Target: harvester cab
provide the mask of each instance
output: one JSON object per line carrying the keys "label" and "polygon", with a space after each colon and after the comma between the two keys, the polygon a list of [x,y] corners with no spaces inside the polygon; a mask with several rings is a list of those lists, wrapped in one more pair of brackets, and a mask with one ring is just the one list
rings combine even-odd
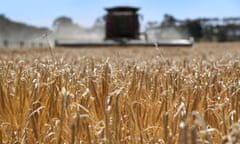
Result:
{"label": "harvester cab", "polygon": [[126,7],[116,7],[114,8],[107,8],[106,10],[108,13],[106,17],[106,28],[105,30],[106,38],[104,39],[109,40],[130,39],[139,39],[139,21],[137,12],[139,9],[140,8]]}

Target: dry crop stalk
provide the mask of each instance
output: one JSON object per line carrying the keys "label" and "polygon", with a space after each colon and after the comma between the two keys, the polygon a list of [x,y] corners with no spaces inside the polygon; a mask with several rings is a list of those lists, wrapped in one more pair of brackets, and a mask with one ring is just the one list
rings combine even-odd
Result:
{"label": "dry crop stalk", "polygon": [[[229,128],[237,122],[239,118],[239,67],[237,63],[237,57],[226,57],[219,59],[219,56],[203,56],[199,58],[195,57],[190,60],[187,56],[193,57],[188,52],[184,51],[184,58],[181,54],[177,57],[179,50],[169,50],[168,56],[161,55],[163,59],[157,57],[160,53],[155,54],[153,50],[146,50],[144,54],[144,58],[129,59],[125,61],[120,60],[122,55],[116,58],[110,55],[112,61],[104,61],[106,58],[100,54],[92,56],[81,57],[75,52],[80,51],[82,56],[89,49],[67,51],[71,58],[57,49],[50,53],[50,58],[45,58],[37,53],[33,55],[29,52],[25,51],[15,51],[11,57],[7,57],[0,53],[0,104],[0,131],[1,143],[21,142],[26,143],[36,142],[43,143],[57,143],[58,136],[61,137],[61,143],[74,143],[78,142],[89,143],[99,143],[108,141],[112,143],[152,143],[156,142],[163,143],[196,143],[206,141],[214,143],[220,143],[225,141],[220,138],[227,135],[231,138]],[[69,97],[65,100],[60,96],[59,91],[63,87],[74,95],[73,99]],[[88,113],[83,110],[76,110],[75,103],[80,104],[90,112]],[[192,116],[193,111],[198,112],[198,116],[205,120],[198,118],[193,119]],[[179,127],[182,120],[188,128],[181,130]],[[200,56],[204,52],[200,49],[196,49],[196,56]],[[106,99],[110,94],[112,99],[110,103],[106,103]],[[46,53],[44,50],[36,50],[43,54],[49,54],[49,48]],[[177,59],[170,60],[169,55],[173,54]],[[64,54],[67,59],[58,60],[57,57],[63,57]],[[88,88],[90,93],[87,93],[83,99],[83,94]],[[105,112],[107,106],[111,106],[111,111]],[[121,94],[117,94],[113,92],[122,89]],[[103,53],[100,51],[92,50],[93,53]],[[219,64],[229,64],[229,66],[219,66]],[[140,51],[135,49],[135,54],[138,55]],[[193,121],[199,121],[204,124],[198,124]],[[151,57],[148,56],[148,51],[151,51]],[[184,102],[184,108],[181,107],[181,102]],[[184,111],[186,112],[182,119],[181,116]],[[103,125],[99,126],[95,123],[102,123]],[[62,134],[57,134],[61,128]],[[64,113],[62,108],[65,104]],[[36,62],[32,61],[38,57]],[[24,59],[23,63],[18,61]],[[88,115],[88,117],[81,117],[84,115]],[[40,104],[33,104],[38,101]],[[77,117],[70,117],[77,114]],[[39,87],[35,88],[36,83]],[[99,127],[104,129],[102,132]],[[21,56],[27,54],[27,57]],[[145,58],[146,62],[142,62]],[[62,126],[58,125],[62,122]],[[219,134],[215,134],[217,130]],[[34,124],[29,122],[34,121]]]}

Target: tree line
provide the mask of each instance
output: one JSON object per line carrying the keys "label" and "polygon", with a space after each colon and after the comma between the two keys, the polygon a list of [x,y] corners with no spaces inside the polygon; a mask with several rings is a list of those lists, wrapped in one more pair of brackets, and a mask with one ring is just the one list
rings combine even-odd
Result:
{"label": "tree line", "polygon": [[218,18],[202,18],[192,19],[180,20],[171,15],[165,13],[163,21],[159,23],[157,22],[148,22],[147,27],[157,27],[161,29],[161,28],[170,27],[174,27],[187,30],[190,36],[195,37],[193,38],[197,41],[217,41],[221,42],[228,41],[239,41],[240,39],[240,17],[232,17],[220,19]]}

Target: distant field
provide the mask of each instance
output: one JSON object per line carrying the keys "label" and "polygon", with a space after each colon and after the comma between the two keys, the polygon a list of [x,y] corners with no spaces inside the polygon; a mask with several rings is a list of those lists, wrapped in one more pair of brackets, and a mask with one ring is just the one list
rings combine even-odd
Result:
{"label": "distant field", "polygon": [[123,47],[105,48],[89,48],[73,49],[69,48],[43,49],[0,49],[0,144],[15,143],[70,143],[74,144],[83,143],[107,143],[111,144],[126,143],[147,143],[174,144],[180,143],[184,144],[211,143],[215,144],[224,143],[240,143],[240,43],[197,43],[194,48],[169,48],[155,47],[127,48]]}

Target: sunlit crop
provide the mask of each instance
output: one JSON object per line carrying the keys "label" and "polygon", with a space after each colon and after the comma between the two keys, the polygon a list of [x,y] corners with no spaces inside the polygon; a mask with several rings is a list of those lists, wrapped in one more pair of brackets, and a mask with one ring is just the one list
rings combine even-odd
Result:
{"label": "sunlit crop", "polygon": [[230,43],[226,44],[200,44],[193,48],[163,48],[159,47],[137,48],[111,48],[53,49],[51,53],[48,49],[0,49],[0,144],[15,143],[70,143],[74,144],[83,143],[110,143],[114,144],[123,143],[147,143],[174,144],[180,143],[184,144],[211,143],[215,144],[224,143],[240,143],[240,43]]}

